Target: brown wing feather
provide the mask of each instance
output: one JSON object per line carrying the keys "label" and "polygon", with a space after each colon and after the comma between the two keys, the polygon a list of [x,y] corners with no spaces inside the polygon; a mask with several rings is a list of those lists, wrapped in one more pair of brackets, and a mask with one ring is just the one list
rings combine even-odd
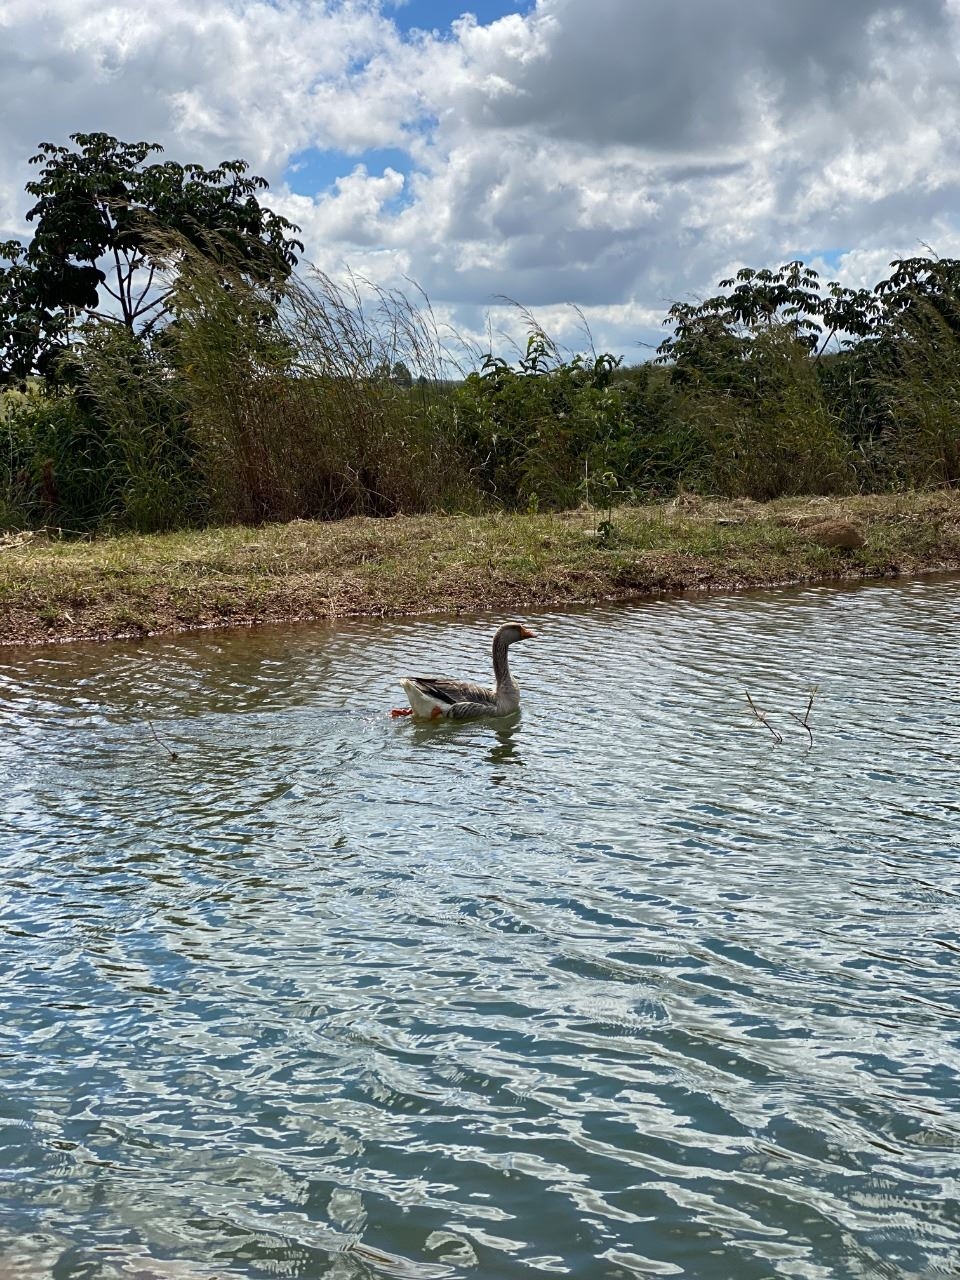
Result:
{"label": "brown wing feather", "polygon": [[452,705],[466,703],[481,705],[485,710],[496,705],[496,694],[494,690],[480,685],[458,680],[434,676],[420,676],[410,678],[426,695],[434,697],[439,701]]}

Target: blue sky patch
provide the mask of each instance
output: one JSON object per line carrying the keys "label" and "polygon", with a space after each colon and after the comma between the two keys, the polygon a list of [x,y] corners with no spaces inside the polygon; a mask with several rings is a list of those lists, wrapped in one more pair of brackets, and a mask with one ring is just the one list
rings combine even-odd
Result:
{"label": "blue sky patch", "polygon": [[405,3],[400,3],[396,0],[386,0],[383,7],[384,14],[392,19],[400,31],[405,33],[414,29],[430,31],[435,29],[442,35],[448,33],[452,23],[466,13],[473,13],[481,25],[487,25],[500,18],[513,13],[528,14],[535,8],[535,0],[409,0]]}
{"label": "blue sky patch", "polygon": [[836,272],[840,270],[840,259],[849,252],[849,248],[820,248],[794,249],[783,255],[778,261],[777,266],[788,262],[798,260],[809,266],[815,263],[823,265],[831,272]]}
{"label": "blue sky patch", "polygon": [[398,148],[383,148],[371,149],[358,153],[348,153],[338,149],[326,150],[312,148],[294,154],[283,174],[283,179],[294,193],[312,197],[332,189],[337,178],[349,175],[359,164],[363,164],[371,176],[382,176],[385,169],[390,168],[408,177],[413,167],[408,153]]}
{"label": "blue sky patch", "polygon": [[805,260],[820,259],[828,266],[831,271],[838,271],[840,267],[840,260],[845,254],[849,252],[849,248],[824,248],[810,252]]}

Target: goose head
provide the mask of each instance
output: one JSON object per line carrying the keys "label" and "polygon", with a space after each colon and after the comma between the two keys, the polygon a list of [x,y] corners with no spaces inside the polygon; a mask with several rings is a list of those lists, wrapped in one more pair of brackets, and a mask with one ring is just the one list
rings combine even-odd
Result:
{"label": "goose head", "polygon": [[494,642],[509,646],[518,641],[536,637],[536,633],[530,629],[518,623],[506,623],[499,628],[494,638]]}

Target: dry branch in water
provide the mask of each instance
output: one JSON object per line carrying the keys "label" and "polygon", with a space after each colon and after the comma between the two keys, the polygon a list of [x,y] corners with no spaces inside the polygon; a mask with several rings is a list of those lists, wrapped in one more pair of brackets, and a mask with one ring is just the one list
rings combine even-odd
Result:
{"label": "dry branch in water", "polygon": [[[802,716],[788,710],[786,713],[806,731],[809,740],[808,749],[813,746],[813,736],[809,718],[819,686],[815,685],[809,690],[807,706]],[[783,740],[783,735],[773,726],[768,717],[768,712],[757,707],[749,692],[746,692],[747,701],[756,719],[767,728],[778,746]]]}
{"label": "dry branch in water", "polygon": [[767,712],[762,710],[758,709],[749,692],[746,692],[747,700],[757,720],[767,728],[773,736],[776,744],[780,744],[783,740],[782,736],[770,723],[767,717]]}
{"label": "dry branch in water", "polygon": [[167,754],[171,760],[178,760],[178,754],[165,744],[156,729],[151,719],[147,718],[146,722],[154,739],[158,744]]}
{"label": "dry branch in water", "polygon": [[792,712],[787,713],[799,724],[806,730],[809,740],[809,745],[808,749],[813,747],[813,737],[811,728],[808,720],[813,704],[816,695],[819,689],[819,685],[814,685],[809,691],[808,702],[804,713],[802,717]]}

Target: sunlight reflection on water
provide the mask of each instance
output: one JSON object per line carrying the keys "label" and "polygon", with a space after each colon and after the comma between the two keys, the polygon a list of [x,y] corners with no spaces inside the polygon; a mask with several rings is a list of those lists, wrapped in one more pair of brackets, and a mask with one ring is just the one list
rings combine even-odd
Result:
{"label": "sunlight reflection on water", "polygon": [[[4,653],[0,663],[0,923],[3,933],[0,1039],[0,1267],[56,1268],[57,1278],[153,1273],[332,1276],[685,1275],[723,1278],[934,1275],[958,1267],[960,932],[957,578],[912,583],[684,599],[536,615],[538,638],[511,653],[525,708],[513,721],[433,726],[390,721],[398,674],[421,669],[485,677],[494,619],[373,621]],[[749,712],[747,690],[785,737],[780,747]],[[796,721],[814,684],[813,747]]]}

